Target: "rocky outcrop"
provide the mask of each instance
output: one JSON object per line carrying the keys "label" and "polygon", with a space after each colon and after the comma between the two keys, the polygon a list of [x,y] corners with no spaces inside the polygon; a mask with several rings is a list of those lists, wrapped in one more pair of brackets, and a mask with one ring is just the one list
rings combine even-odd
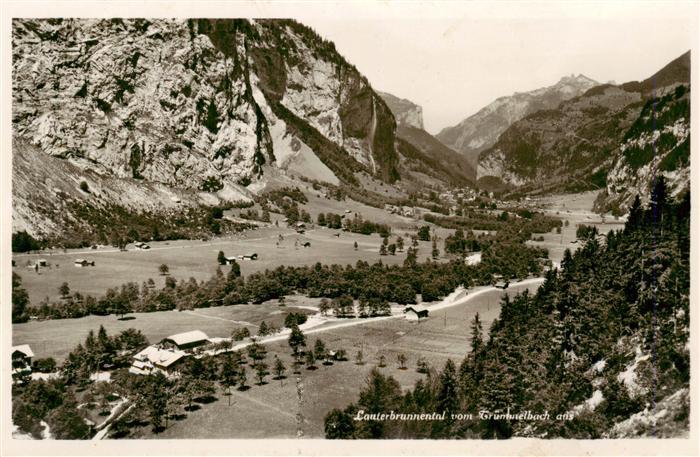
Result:
{"label": "rocky outcrop", "polygon": [[476,165],[479,153],[491,147],[502,133],[512,124],[530,114],[540,110],[557,108],[560,103],[580,95],[599,83],[583,75],[562,77],[555,85],[527,92],[517,93],[510,96],[501,97],[455,126],[446,128],[436,135],[439,140],[451,148],[466,155],[472,164]]}
{"label": "rocky outcrop", "polygon": [[398,179],[398,155],[395,148],[395,120],[383,100],[374,92],[366,78],[336,52],[333,44],[292,20],[34,19],[13,21],[13,135],[16,140],[33,146],[43,153],[97,175],[214,194],[215,199],[233,195],[239,197],[264,186],[267,171],[289,173],[338,184],[342,181],[355,184],[354,172],[365,171],[387,182]]}
{"label": "rocky outcrop", "polygon": [[461,155],[443,144],[432,135],[423,129],[422,107],[408,100],[399,98],[389,93],[379,92],[396,119],[397,125],[396,135],[399,140],[398,146],[401,162],[402,176],[418,173],[429,176],[441,182],[452,185],[461,186],[473,184],[475,177],[474,167]]}
{"label": "rocky outcrop", "polygon": [[[99,173],[125,178],[142,179],[178,187],[214,191],[247,183],[261,174],[262,165],[274,158],[268,130],[259,126],[265,123],[254,100],[244,72],[217,50],[206,36],[194,33],[185,21],[167,20],[71,20],[15,20],[13,30],[13,122],[15,135],[32,143],[51,156],[62,158]],[[243,44],[238,44],[239,52],[244,53]]]}
{"label": "rocky outcrop", "polygon": [[596,202],[596,210],[603,212],[625,213],[637,194],[645,204],[654,182],[658,176],[665,176],[670,197],[676,197],[684,191],[689,189],[690,181],[690,92],[687,85],[679,85],[671,92],[647,101],[639,117],[626,134],[615,154],[615,159],[607,178],[606,188],[599,196]]}
{"label": "rocky outcrop", "polygon": [[[387,182],[392,182],[399,178],[397,167],[398,155],[394,146],[396,123],[388,107],[374,91],[365,77],[336,51],[333,43],[325,40],[309,28],[291,20],[258,20],[251,22],[224,20],[198,20],[198,28],[216,43],[229,43],[231,33],[244,35],[250,57],[251,71],[259,78],[261,90],[274,114],[288,124],[301,141],[309,145],[324,163],[334,172],[349,181],[354,179],[347,175],[347,171],[366,171]],[[352,164],[344,156],[349,156],[357,164]],[[226,53],[226,47],[219,44],[220,49]]]}
{"label": "rocky outcrop", "polygon": [[406,99],[402,99],[386,92],[378,92],[390,109],[394,116],[398,125],[401,126],[403,125],[419,129],[424,130],[422,107]]}

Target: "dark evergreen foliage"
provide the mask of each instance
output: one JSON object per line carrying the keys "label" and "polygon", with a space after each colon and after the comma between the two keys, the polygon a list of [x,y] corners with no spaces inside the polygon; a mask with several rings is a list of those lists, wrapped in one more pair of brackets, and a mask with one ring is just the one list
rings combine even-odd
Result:
{"label": "dark evergreen foliage", "polygon": [[[650,205],[646,210],[636,201],[624,230],[610,232],[602,241],[595,237],[585,237],[583,246],[573,253],[566,251],[560,269],[548,272],[542,285],[534,296],[524,292],[512,298],[506,295],[502,298],[500,316],[492,324],[487,342],[482,341],[479,317],[472,322],[471,350],[456,373],[450,361],[442,371],[417,382],[414,389],[401,395],[390,387],[396,382],[373,373],[358,402],[342,410],[333,410],[326,418],[326,431],[333,438],[507,438],[513,436],[543,436],[549,438],[602,438],[617,423],[689,385],[689,227],[689,193],[676,203],[669,201],[663,180],[659,178],[655,184]],[[473,414],[472,418],[428,421],[347,422],[357,410],[404,413],[454,411]],[[550,412],[551,420],[525,421],[496,418],[478,419],[478,412],[505,413],[510,410],[511,414],[529,410],[534,413]],[[634,364],[636,350],[652,357],[636,369],[638,390],[632,391],[617,376]],[[598,388],[604,399],[595,409],[572,415],[570,420],[556,420],[557,415],[569,413],[590,398]],[[673,418],[679,430],[689,427],[687,415]],[[603,361],[603,368],[593,369]]]}

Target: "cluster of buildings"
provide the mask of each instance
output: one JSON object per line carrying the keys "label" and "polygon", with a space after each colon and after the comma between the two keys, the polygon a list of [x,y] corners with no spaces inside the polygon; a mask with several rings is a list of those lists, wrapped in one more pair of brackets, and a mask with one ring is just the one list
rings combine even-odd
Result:
{"label": "cluster of buildings", "polygon": [[[195,330],[168,336],[158,343],[148,346],[133,356],[129,372],[133,374],[146,375],[160,372],[170,377],[178,376],[183,362],[189,357],[194,355],[201,349],[212,344],[220,343],[225,338],[209,338],[203,331]],[[32,360],[35,355],[29,345],[25,344],[12,347],[12,380],[18,380],[32,375]]]}
{"label": "cluster of buildings", "polygon": [[133,374],[146,375],[153,374],[159,372],[171,377],[179,375],[182,364],[188,357],[194,355],[197,349],[213,343],[219,342],[220,338],[210,338],[203,332],[199,330],[195,330],[169,336],[163,339],[160,343],[151,345],[142,350],[133,356],[133,360],[129,372]]}

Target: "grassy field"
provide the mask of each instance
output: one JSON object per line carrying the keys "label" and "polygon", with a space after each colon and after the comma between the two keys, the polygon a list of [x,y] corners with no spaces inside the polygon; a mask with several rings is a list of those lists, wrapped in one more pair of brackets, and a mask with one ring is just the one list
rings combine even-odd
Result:
{"label": "grassy field", "polygon": [[547,197],[537,201],[540,205],[546,208],[545,213],[551,216],[560,218],[564,221],[568,221],[570,225],[562,227],[561,234],[557,234],[556,231],[542,235],[545,241],[528,241],[529,245],[545,248],[549,250],[549,258],[558,264],[563,257],[564,250],[568,248],[573,252],[581,244],[571,242],[576,241],[576,229],[579,224],[597,227],[599,232],[605,234],[610,231],[624,228],[624,222],[615,219],[610,215],[603,217],[590,211],[598,192],[587,192],[580,194],[571,194]]}
{"label": "grassy field", "polygon": [[[223,251],[229,256],[256,252],[260,258],[254,261],[239,261],[243,275],[274,268],[280,265],[294,266],[311,265],[320,262],[327,264],[355,264],[359,259],[373,263],[380,259],[387,264],[401,264],[405,258],[405,252],[392,256],[379,256],[381,239],[378,234],[364,235],[327,229],[322,227],[309,230],[303,235],[286,228],[278,228],[273,226],[245,232],[237,236],[217,238],[210,241],[188,240],[149,243],[151,250],[137,250],[130,245],[125,253],[112,248],[85,250],[54,251],[50,253],[14,255],[17,266],[12,269],[22,276],[23,285],[28,291],[31,304],[35,306],[47,296],[51,302],[60,300],[58,289],[63,282],[68,282],[72,292],[102,296],[108,287],[117,287],[128,281],[135,281],[139,284],[152,277],[159,288],[164,285],[165,277],[159,274],[158,267],[164,263],[170,267],[170,275],[179,280],[193,277],[199,281],[212,277],[218,266],[216,259],[218,251]],[[25,267],[29,264],[33,265],[40,258],[45,259],[51,264],[51,268],[41,268],[39,273]],[[75,268],[72,264],[77,257],[96,261],[94,267]],[[423,260],[430,255],[431,246],[429,242],[420,242],[419,259]],[[306,240],[312,244],[308,249],[301,246]],[[285,239],[277,246],[279,234]],[[358,251],[354,250],[353,243],[358,242]],[[392,234],[391,243],[396,238]],[[339,238],[333,235],[340,232]]]}
{"label": "grassy field", "polygon": [[[82,343],[91,329],[96,332],[102,324],[110,335],[115,334],[128,328],[139,329],[153,344],[170,335],[197,329],[203,331],[210,337],[229,337],[234,329],[246,326],[254,335],[262,320],[281,328],[286,312],[311,313],[308,309],[295,307],[292,298],[285,307],[278,306],[276,302],[270,302],[259,305],[237,305],[214,308],[203,308],[192,311],[171,311],[130,314],[136,319],[120,320],[115,316],[88,316],[84,318],[41,321],[32,321],[22,324],[13,324],[13,345],[29,344],[37,357],[54,357],[60,362],[77,344]],[[314,299],[308,299],[310,305],[314,304]]]}
{"label": "grassy field", "polygon": [[[380,369],[384,373],[395,377],[403,389],[412,388],[416,381],[425,375],[416,372],[416,362],[421,356],[432,366],[441,368],[449,357],[459,363],[469,350],[469,323],[478,311],[487,330],[499,311],[499,302],[503,292],[499,290],[482,294],[464,304],[442,310],[421,322],[393,319],[316,333],[307,336],[307,344],[312,345],[318,337],[331,349],[345,348],[350,360],[327,366],[319,364],[317,370],[302,369],[301,376],[291,376],[281,382],[268,378],[268,384],[261,386],[255,385],[250,371],[251,388],[244,392],[235,391],[232,397],[232,406],[228,406],[228,398],[219,390],[216,401],[188,414],[184,420],[175,422],[162,433],[155,435],[146,427],[139,429],[135,436],[146,438],[285,438],[296,437],[299,430],[307,438],[323,438],[323,419],[330,409],[343,407],[356,400],[368,374],[378,363],[381,354],[386,357],[386,367]],[[286,341],[268,344],[269,351],[268,362],[277,354],[290,368],[291,359]],[[397,362],[399,352],[407,356],[407,370],[400,370]],[[362,366],[355,363],[355,355],[359,349],[363,352],[365,362]],[[508,289],[507,293],[512,294],[524,290],[527,286],[516,286]],[[301,383],[302,397],[300,402],[297,392],[297,382]],[[296,413],[303,415],[303,422],[297,422]]]}
{"label": "grassy field", "polygon": [[[250,389],[244,392],[235,391],[228,407],[228,398],[218,391],[216,401],[201,407],[156,436],[146,427],[136,430],[135,438],[240,438],[323,437],[323,417],[334,407],[343,407],[356,399],[367,375],[383,354],[388,365],[380,370],[395,377],[404,389],[411,388],[423,375],[416,372],[416,362],[423,357],[432,367],[441,368],[449,357],[459,363],[469,349],[469,324],[476,312],[480,313],[485,334],[498,313],[502,290],[492,290],[476,296],[465,303],[433,312],[429,319],[419,322],[396,318],[373,321],[367,320],[358,325],[335,328],[328,322],[307,335],[309,346],[320,337],[330,349],[346,349],[350,360],[312,370],[303,370],[300,376],[291,376],[283,382],[270,380],[263,386],[254,385],[253,373],[249,372]],[[257,252],[259,261],[240,261],[243,275],[283,265],[310,265],[317,263],[353,264],[360,260],[398,264],[404,262],[405,252],[392,256],[378,256],[381,239],[377,234],[366,236],[322,228],[312,228],[302,235],[285,228],[268,226],[233,236],[206,241],[190,240],[151,243],[151,250],[141,251],[131,248],[126,253],[107,248],[13,256],[34,306],[43,298],[58,299],[58,288],[63,281],[68,282],[72,290],[99,296],[108,288],[130,281],[142,282],[152,277],[161,288],[165,280],[156,270],[161,263],[169,265],[171,275],[178,279],[208,279],[217,269],[216,256],[221,249],[229,256]],[[274,301],[259,305],[239,305],[180,312],[176,311],[136,314],[132,320],[120,321],[114,316],[90,316],[84,318],[13,324],[13,344],[30,344],[38,358],[51,356],[61,360],[92,331],[103,325],[111,335],[127,328],[138,328],[152,343],[176,333],[199,329],[211,337],[228,337],[235,328],[246,326],[254,334],[262,320],[280,327],[287,311],[313,313],[319,300],[295,296],[287,298],[287,307],[281,307]],[[560,234],[544,234],[544,242],[528,242],[548,249],[554,262],[561,260],[565,247],[574,248],[576,226],[581,223],[596,224],[603,233],[621,224],[602,224],[601,218],[588,211],[596,194],[573,198],[566,196],[547,202],[550,214],[570,221]],[[367,219],[392,225],[394,236],[413,232],[424,223],[352,202],[338,202],[310,194],[307,209],[314,218],[320,212],[344,213],[346,209],[361,212]],[[268,342],[270,362],[275,353],[291,368],[289,349],[284,341]],[[40,258],[46,258],[52,265],[38,274],[24,267]],[[76,258],[95,260],[96,267],[75,268],[72,261]],[[419,261],[430,255],[431,242],[420,242]],[[407,370],[400,370],[396,360],[399,353],[407,356]],[[359,366],[353,361],[358,350],[363,351],[365,363]],[[512,294],[528,287],[511,286],[506,293]],[[437,233],[442,238],[453,231],[438,228]],[[311,243],[311,248],[300,247],[305,240]]]}

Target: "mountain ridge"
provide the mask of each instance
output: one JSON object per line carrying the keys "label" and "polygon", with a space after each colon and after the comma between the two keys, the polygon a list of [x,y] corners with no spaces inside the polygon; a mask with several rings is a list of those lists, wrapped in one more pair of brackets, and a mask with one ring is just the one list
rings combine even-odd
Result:
{"label": "mountain ridge", "polygon": [[[266,186],[266,176],[289,173],[333,184],[359,185],[355,173],[365,173],[389,184],[400,179],[395,120],[391,112],[363,75],[335,50],[335,45],[294,20],[124,19],[14,19],[13,24],[13,142],[30,146],[45,154],[77,166],[69,170],[184,190],[210,194],[206,201],[243,201]],[[30,195],[16,195],[19,206],[16,229],[25,229],[36,235],[45,235],[61,221],[53,214],[54,224],[33,224],[31,219],[46,220],[49,204],[42,206],[40,217],[31,217]],[[78,192],[66,194],[81,201],[89,197]],[[20,155],[29,149],[20,146],[13,152]],[[15,192],[31,192],[23,187],[15,187]],[[20,168],[33,161],[16,161]],[[73,186],[82,178],[75,175]]]}
{"label": "mountain ridge", "polygon": [[452,184],[460,186],[467,184],[472,185],[476,177],[476,170],[461,154],[446,146],[423,128],[422,110],[421,106],[407,99],[403,99],[386,92],[379,92],[391,110],[397,122],[396,136],[400,140],[399,151],[405,159],[403,166],[408,173],[419,171],[419,167],[425,167],[433,177],[439,178],[439,173],[447,177]]}
{"label": "mountain ridge", "polygon": [[499,135],[515,122],[538,110],[555,108],[560,103],[582,93],[599,83],[581,74],[577,76],[573,75],[561,77],[554,85],[537,88],[531,91],[517,92],[510,95],[498,97],[492,102],[454,126],[442,129],[435,137],[449,147],[465,155],[472,165],[476,166],[479,153],[493,145],[497,141]]}
{"label": "mountain ridge", "polygon": [[392,112],[398,124],[403,124],[424,130],[424,126],[422,108],[421,106],[407,99],[401,98],[387,92],[378,91],[377,93],[382,97]]}
{"label": "mountain ridge", "polygon": [[[609,198],[606,203],[599,203],[597,207],[618,210],[626,208],[631,195],[620,198],[614,194],[631,184],[632,170],[621,165],[615,173],[616,184],[611,187],[608,178],[615,165],[626,163],[618,158],[626,152],[623,145],[636,135],[646,134],[656,138],[666,132],[663,155],[674,153],[673,165],[665,171],[670,172],[687,166],[686,151],[672,152],[686,140],[689,117],[684,104],[689,90],[690,55],[688,51],[672,61],[646,80],[618,85],[604,84],[589,89],[583,94],[561,103],[557,109],[538,111],[523,118],[504,131],[494,146],[480,153],[477,180],[497,190],[519,193],[566,192],[606,188]],[[671,110],[662,123],[651,125],[649,119],[655,119],[655,108]],[[650,139],[637,137],[645,144],[641,146],[643,159],[632,159],[648,164]],[[646,172],[643,186],[638,181],[634,186],[639,193],[647,193],[650,175]],[[674,193],[687,184],[687,179],[674,180]],[[643,132],[635,131],[637,125],[645,125]],[[656,162],[663,160],[660,149]],[[673,99],[674,91],[680,91],[677,99]],[[682,170],[679,176],[687,176]]]}

